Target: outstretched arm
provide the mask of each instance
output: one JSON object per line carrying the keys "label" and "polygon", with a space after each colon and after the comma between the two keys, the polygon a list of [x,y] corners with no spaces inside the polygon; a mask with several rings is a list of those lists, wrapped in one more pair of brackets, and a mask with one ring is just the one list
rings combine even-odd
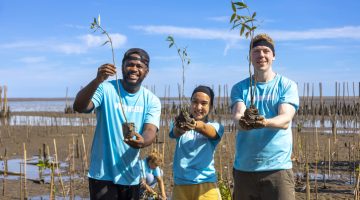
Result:
{"label": "outstretched arm", "polygon": [[196,121],[195,127],[194,130],[209,138],[214,139],[216,139],[218,136],[216,131],[214,127],[202,121]]}
{"label": "outstretched arm", "polygon": [[158,130],[156,126],[152,124],[148,123],[145,123],[143,128],[143,132],[141,136],[139,133],[135,133],[136,138],[135,139],[131,138],[129,139],[125,139],[125,142],[132,147],[137,149],[146,147],[147,146],[151,145],[155,138],[156,134]]}
{"label": "outstretched arm", "polygon": [[249,126],[246,125],[246,121],[245,123],[244,120],[240,120],[244,115],[246,108],[246,106],[244,102],[236,102],[232,107],[232,118],[234,123],[236,127],[236,129],[243,130],[250,130]]}
{"label": "outstretched arm", "polygon": [[286,129],[289,127],[290,123],[296,112],[296,111],[293,105],[286,103],[282,103],[284,104],[280,104],[278,108],[278,112],[279,114],[275,117],[267,119],[266,120],[266,127],[278,128],[282,129]]}

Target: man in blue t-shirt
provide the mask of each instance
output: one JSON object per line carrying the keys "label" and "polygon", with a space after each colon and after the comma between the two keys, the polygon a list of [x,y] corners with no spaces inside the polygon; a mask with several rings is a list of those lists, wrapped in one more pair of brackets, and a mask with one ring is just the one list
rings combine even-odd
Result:
{"label": "man in blue t-shirt", "polygon": [[[235,200],[265,199],[288,200],[295,200],[294,181],[293,177],[291,157],[292,149],[292,139],[291,122],[298,108],[299,102],[299,98],[296,83],[285,77],[274,72],[272,68],[272,64],[275,59],[275,50],[273,41],[267,34],[259,34],[253,38],[250,54],[252,64],[254,68],[254,75],[250,82],[250,78],[241,81],[234,85],[231,91],[232,112],[234,121],[238,129],[236,141],[236,152],[234,164],[234,193],[233,195]],[[253,90],[254,98],[254,106],[250,108],[251,102],[250,94]],[[254,107],[257,108],[259,112],[254,111]]]}
{"label": "man in blue t-shirt", "polygon": [[73,107],[75,111],[82,113],[87,113],[96,110],[96,116],[97,122],[91,152],[91,159],[88,176],[89,180],[90,199],[139,199],[140,179],[141,170],[137,163],[139,159],[139,149],[148,146],[153,142],[159,127],[161,107],[160,100],[152,92],[141,86],[142,82],[149,72],[149,63],[150,59],[148,53],[142,49],[136,48],[132,48],[125,53],[122,62],[122,71],[123,79],[109,81],[105,81],[108,77],[116,74],[116,67],[112,64],[104,64],[99,67],[96,78],[94,79],[77,94]]}

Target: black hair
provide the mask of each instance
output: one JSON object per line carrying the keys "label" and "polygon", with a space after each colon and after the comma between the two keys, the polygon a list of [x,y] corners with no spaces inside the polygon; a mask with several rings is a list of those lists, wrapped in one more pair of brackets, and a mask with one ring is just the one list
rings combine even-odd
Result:
{"label": "black hair", "polygon": [[[140,48],[132,48],[126,51],[122,60],[122,65],[124,65],[125,61],[129,59],[132,60],[139,60],[145,64],[149,67],[150,58],[148,53],[144,50]],[[130,56],[133,54],[137,54],[141,57],[139,58],[137,58],[133,56]]]}
{"label": "black hair", "polygon": [[202,92],[206,94],[210,97],[210,107],[214,106],[213,105],[214,98],[214,94],[213,90],[209,87],[208,86],[200,85],[201,86],[197,86],[192,93],[191,97],[193,97],[193,95],[197,92]]}

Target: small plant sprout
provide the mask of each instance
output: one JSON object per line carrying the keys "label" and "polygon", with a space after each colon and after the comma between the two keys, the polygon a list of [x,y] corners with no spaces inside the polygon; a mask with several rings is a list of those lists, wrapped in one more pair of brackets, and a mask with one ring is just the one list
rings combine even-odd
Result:
{"label": "small plant sprout", "polygon": [[[115,60],[115,56],[113,42],[109,34],[101,25],[101,20],[100,13],[97,18],[94,18],[92,23],[91,24],[90,29],[94,30],[94,32],[98,32],[96,31],[100,30],[102,35],[103,34],[107,37],[108,41],[107,39],[102,45],[103,46],[109,43],[111,48],[112,54],[113,65],[116,66]],[[122,110],[123,115],[125,119],[125,123],[127,123],[127,119],[125,114],[124,109],[122,105],[123,104],[121,98],[120,88],[119,86],[117,73],[116,71],[115,76],[118,93],[120,97],[120,106]]]}
{"label": "small plant sprout", "polygon": [[183,98],[185,97],[184,93],[185,81],[185,66],[187,66],[190,64],[191,60],[188,55],[187,52],[187,47],[179,48],[176,43],[173,36],[168,36],[166,40],[167,41],[169,42],[169,48],[171,48],[174,46],[177,50],[177,52],[181,60],[182,68],[182,86],[180,102],[180,108],[183,102]]}
{"label": "small plant sprout", "polygon": [[[254,107],[254,103],[255,89],[252,88],[256,86],[256,79],[254,79],[254,83],[253,84],[251,65],[251,55],[252,45],[254,34],[254,33],[257,28],[258,27],[253,24],[258,20],[255,19],[256,15],[256,12],[251,13],[249,7],[243,1],[239,1],[235,2],[232,1],[231,4],[233,13],[231,16],[230,23],[232,23],[232,30],[235,29],[240,29],[239,33],[241,38],[245,33],[245,39],[250,38],[251,42],[250,46],[250,50],[248,56],[248,65],[250,81],[250,87],[251,103],[251,107]],[[240,12],[244,12],[249,15],[242,15],[238,13]]]}

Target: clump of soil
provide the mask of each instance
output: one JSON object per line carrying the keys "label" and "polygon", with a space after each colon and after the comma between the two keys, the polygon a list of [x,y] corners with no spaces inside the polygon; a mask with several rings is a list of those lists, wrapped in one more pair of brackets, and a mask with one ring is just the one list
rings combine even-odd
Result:
{"label": "clump of soil", "polygon": [[129,139],[133,137],[134,135],[135,137],[135,124],[131,122],[125,122],[127,123],[123,123],[122,126],[123,133],[124,139]]}
{"label": "clump of soil", "polygon": [[195,119],[191,117],[187,110],[188,109],[182,108],[181,107],[179,115],[176,117],[175,118],[175,125],[180,128],[182,128],[186,127],[187,124],[190,124],[195,125]]}
{"label": "clump of soil", "polygon": [[250,107],[245,110],[244,115],[242,119],[246,121],[249,127],[250,126],[252,128],[259,128],[258,123],[256,123],[256,121],[264,119],[265,118],[261,115],[260,115],[258,110],[254,105],[250,105]]}

